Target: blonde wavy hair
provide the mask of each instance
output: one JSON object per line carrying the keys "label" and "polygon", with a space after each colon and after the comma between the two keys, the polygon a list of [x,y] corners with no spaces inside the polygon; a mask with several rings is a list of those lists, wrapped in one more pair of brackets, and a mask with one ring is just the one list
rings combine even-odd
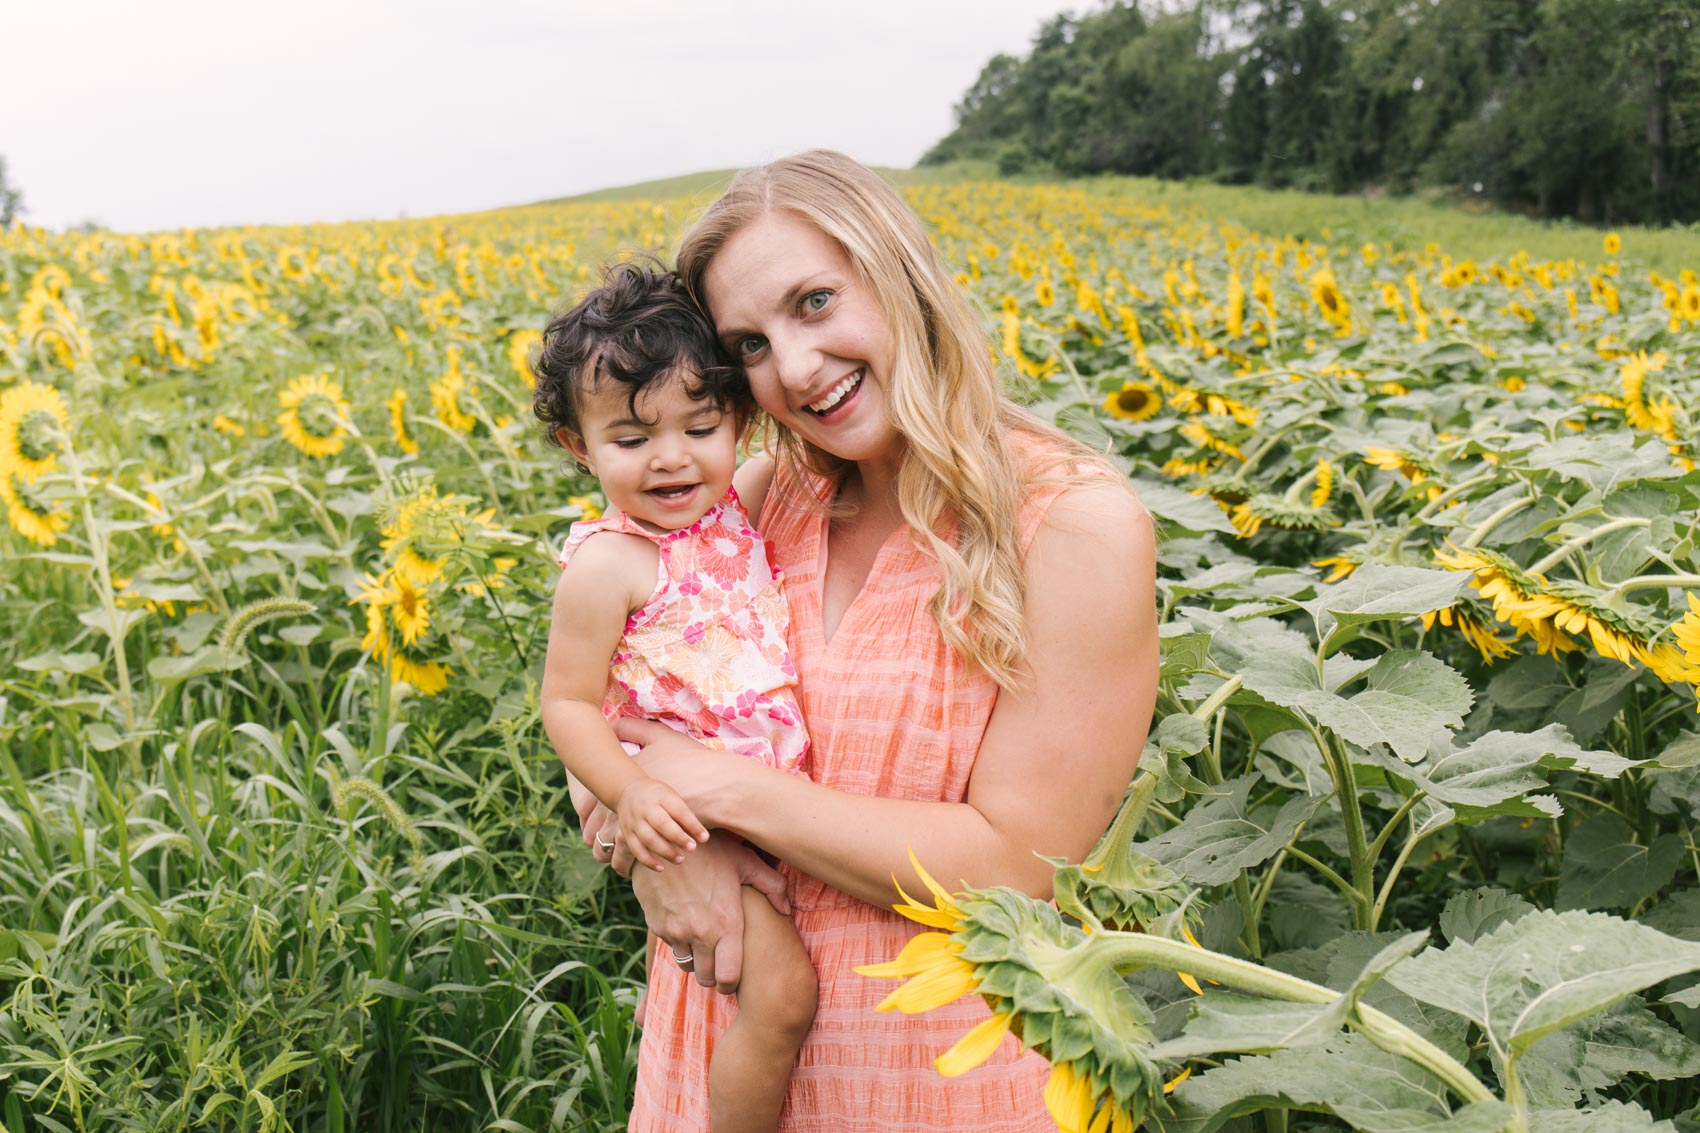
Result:
{"label": "blonde wavy hair", "polygon": [[[1028,649],[1019,519],[1024,492],[1042,483],[1085,482],[1089,466],[1114,469],[1102,456],[1038,419],[1005,397],[981,321],[926,236],[918,216],[878,174],[841,153],[815,149],[742,172],[684,235],[675,268],[698,303],[709,310],[702,284],[710,264],[734,233],[769,212],[787,210],[805,219],[840,245],[860,279],[876,297],[892,336],[893,364],[884,386],[894,424],[906,447],[898,478],[899,506],[915,540],[938,562],[943,582],[930,609],[949,647],[1008,691],[1023,680]],[[837,485],[852,466],[774,424],[775,458],[796,461]],[[1043,438],[1056,460],[1021,462],[1010,444],[1015,432]]]}

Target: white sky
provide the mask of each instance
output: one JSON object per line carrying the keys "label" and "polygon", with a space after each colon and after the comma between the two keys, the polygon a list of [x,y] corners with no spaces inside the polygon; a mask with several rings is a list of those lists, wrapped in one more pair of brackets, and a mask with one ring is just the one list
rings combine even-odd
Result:
{"label": "white sky", "polygon": [[0,0],[7,96],[0,99],[0,147],[10,183],[23,190],[26,222],[60,227],[92,220],[120,230],[431,215],[515,204],[683,173],[748,165],[811,146],[837,147],[870,164],[908,167],[953,126],[952,108],[994,53],[1025,54],[1043,19],[1075,4],[1062,0],[482,0]]}

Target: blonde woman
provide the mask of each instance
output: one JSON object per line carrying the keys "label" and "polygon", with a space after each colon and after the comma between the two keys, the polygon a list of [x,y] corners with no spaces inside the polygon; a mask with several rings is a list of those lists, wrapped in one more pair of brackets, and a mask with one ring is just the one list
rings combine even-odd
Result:
{"label": "blonde woman", "polygon": [[[658,966],[647,1004],[631,1130],[707,1131],[708,1056],[736,1007],[725,994],[760,956],[740,956],[741,886],[754,885],[792,915],[819,975],[820,1007],[793,1074],[780,1129],[796,1133],[975,1130],[1022,1133],[1054,1129],[1040,1096],[1049,1068],[1010,1037],[983,1067],[947,1081],[932,1061],[988,1013],[975,996],[918,1017],[874,1010],[891,986],[853,973],[853,967],[892,959],[918,927],[891,912],[895,881],[920,892],[908,853],[946,884],[1005,885],[1048,896],[1052,869],[1038,854],[1081,859],[1109,820],[1134,770],[1154,707],[1157,673],[1153,524],[1123,479],[1093,453],[1038,421],[1002,396],[983,329],[911,211],[878,175],[842,155],[815,150],[742,173],[684,237],[677,266],[770,419],[770,452],[744,471],[746,501],[784,573],[801,704],[814,745],[806,778],[705,749],[649,721],[623,722],[620,738],[644,744],[645,770],[672,785],[715,834],[680,866],[633,875],[652,929],[689,959]],[[587,844],[605,848],[613,825],[579,794]],[[778,858],[775,873],[744,842]]]}

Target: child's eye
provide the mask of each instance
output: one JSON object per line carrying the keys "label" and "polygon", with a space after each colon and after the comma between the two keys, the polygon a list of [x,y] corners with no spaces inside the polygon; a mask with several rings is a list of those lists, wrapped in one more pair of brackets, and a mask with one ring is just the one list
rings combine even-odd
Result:
{"label": "child's eye", "polygon": [[817,313],[828,306],[832,297],[832,291],[821,289],[810,292],[802,297],[801,303],[804,309],[811,313]]}
{"label": "child's eye", "polygon": [[713,436],[719,431],[719,424],[712,426],[704,426],[693,428],[687,431],[690,436],[701,438]]}
{"label": "child's eye", "polygon": [[639,437],[633,438],[622,438],[614,441],[615,446],[622,449],[634,449],[641,446],[645,442],[645,438]]}

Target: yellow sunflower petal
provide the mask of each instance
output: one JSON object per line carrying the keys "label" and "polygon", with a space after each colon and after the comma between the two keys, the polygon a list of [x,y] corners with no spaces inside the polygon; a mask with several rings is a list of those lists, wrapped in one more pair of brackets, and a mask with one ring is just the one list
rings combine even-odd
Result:
{"label": "yellow sunflower petal", "polygon": [[1192,1067],[1189,1066],[1181,1071],[1178,1075],[1164,1084],[1163,1090],[1165,1094],[1171,1094],[1178,1085],[1192,1075]]}
{"label": "yellow sunflower petal", "polygon": [[935,932],[917,934],[909,940],[894,960],[879,964],[859,966],[852,969],[859,974],[874,978],[906,978],[930,969],[961,952],[964,946],[951,940],[950,935]]}
{"label": "yellow sunflower petal", "polygon": [[1012,1012],[997,1012],[970,1030],[946,1052],[935,1060],[935,1068],[943,1077],[955,1077],[980,1065],[994,1052],[1011,1028]]}
{"label": "yellow sunflower petal", "polygon": [[912,978],[891,993],[876,1007],[876,1011],[898,1010],[906,1014],[922,1013],[952,1002],[973,991],[978,985],[975,965],[950,956],[931,969]]}

